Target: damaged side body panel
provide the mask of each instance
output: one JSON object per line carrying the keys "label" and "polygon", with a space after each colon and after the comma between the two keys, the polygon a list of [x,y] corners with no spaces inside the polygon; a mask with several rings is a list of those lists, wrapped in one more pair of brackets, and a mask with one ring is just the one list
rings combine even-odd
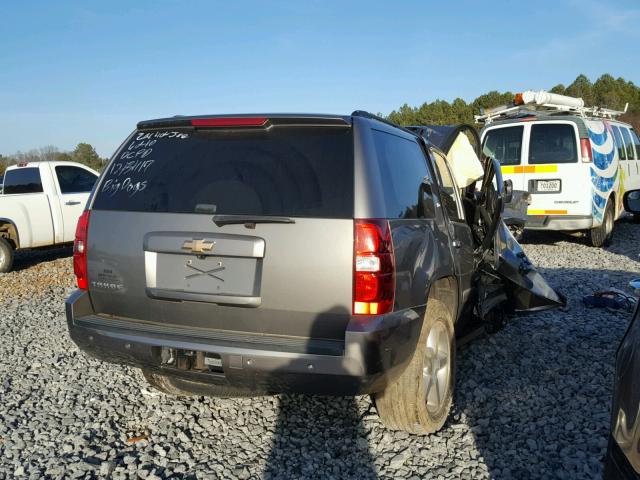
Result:
{"label": "damaged side body panel", "polygon": [[[483,157],[479,135],[471,125],[454,126],[431,126],[409,127],[414,131],[443,151],[466,201],[468,221],[471,227],[475,242],[475,274],[473,280],[476,293],[472,299],[474,312],[488,330],[501,325],[503,313],[535,311],[565,306],[566,300],[563,295],[555,291],[535,268],[510,230],[516,230],[524,225],[530,194],[524,191],[513,191],[510,181],[504,182],[499,163],[494,159]],[[481,180],[480,188],[476,188],[477,180]],[[472,172],[481,172],[471,179]]]}

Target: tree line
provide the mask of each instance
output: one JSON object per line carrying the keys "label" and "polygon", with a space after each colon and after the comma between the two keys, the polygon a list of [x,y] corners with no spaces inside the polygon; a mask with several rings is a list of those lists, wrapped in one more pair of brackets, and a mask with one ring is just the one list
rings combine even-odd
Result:
{"label": "tree line", "polygon": [[[480,113],[481,108],[489,108],[512,103],[514,95],[512,92],[489,91],[469,103],[458,97],[450,103],[443,100],[437,100],[414,107],[405,104],[387,115],[388,120],[401,125],[414,125],[435,124],[442,125],[466,123],[474,125],[474,114]],[[593,83],[584,75],[580,75],[569,85],[558,84],[549,90],[554,93],[583,98],[587,106],[599,106],[620,110],[624,108],[625,103],[629,103],[628,113],[619,118],[631,124],[640,131],[640,88],[630,81],[604,74]],[[47,146],[8,156],[0,156],[0,176],[8,165],[23,162],[62,160],[79,162],[100,171],[108,161],[99,156],[92,145],[80,142],[73,151],[59,151],[55,146]]]}
{"label": "tree line", "polygon": [[96,170],[101,171],[108,159],[99,157],[93,146],[87,143],[80,143],[71,151],[61,151],[56,147],[51,145],[42,147],[24,152],[18,152],[9,156],[4,156],[0,154],[0,175],[3,175],[7,167],[14,164],[28,162],[55,161],[68,161],[77,162],[88,166]]}
{"label": "tree line", "polygon": [[[514,96],[514,92],[505,92],[491,91],[480,96],[469,103],[458,97],[450,103],[443,100],[438,100],[413,107],[406,104],[388,114],[386,118],[390,121],[402,125],[413,125],[432,124],[443,125],[464,123],[474,125],[474,114],[479,114],[481,108],[491,108],[512,103]],[[625,103],[629,103],[628,113],[619,118],[634,125],[636,129],[640,129],[640,88],[633,83],[622,78],[615,78],[609,74],[604,74],[593,83],[584,75],[580,75],[568,86],[561,84],[552,87],[549,91],[553,93],[583,98],[587,106],[597,106],[620,110],[624,109]]]}

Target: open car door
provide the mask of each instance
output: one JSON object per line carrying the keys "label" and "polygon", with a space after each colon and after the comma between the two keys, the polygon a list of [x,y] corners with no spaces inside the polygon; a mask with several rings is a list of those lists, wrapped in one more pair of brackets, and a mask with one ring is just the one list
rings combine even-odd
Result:
{"label": "open car door", "polygon": [[503,219],[505,203],[510,202],[513,193],[510,181],[504,182],[498,161],[488,157],[484,164],[484,174],[480,190],[474,193],[474,213],[472,230],[478,246],[475,252],[477,264],[477,278],[480,295],[478,303],[480,316],[486,315],[498,305],[505,304],[509,310],[521,312],[542,310],[566,305],[566,299],[551,287],[528,259],[522,248],[509,230]]}
{"label": "open car door", "polygon": [[[529,260],[508,226],[512,228],[524,225],[529,198],[528,192],[513,191],[511,180],[504,183],[499,161],[484,156],[478,133],[472,125],[442,126],[424,125],[407,127],[443,151],[458,188],[462,189],[466,217],[474,238],[474,276],[471,283],[476,288],[475,311],[486,326],[502,321],[502,312],[518,312],[543,310],[567,305],[565,298],[550,286]],[[481,181],[480,190],[476,189],[477,181]]]}

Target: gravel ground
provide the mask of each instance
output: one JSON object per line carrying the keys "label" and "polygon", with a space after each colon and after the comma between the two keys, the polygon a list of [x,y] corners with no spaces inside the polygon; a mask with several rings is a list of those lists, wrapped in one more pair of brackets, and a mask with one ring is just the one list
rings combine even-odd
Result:
{"label": "gravel ground", "polygon": [[68,338],[62,299],[72,290],[72,264],[68,249],[18,257],[15,272],[0,276],[0,478],[97,478],[330,478],[599,478],[607,440],[615,352],[631,314],[585,309],[579,301],[582,295],[607,286],[625,287],[629,279],[640,274],[638,258],[640,225],[618,224],[614,244],[605,251],[588,247],[584,240],[561,235],[529,234],[523,247],[551,284],[559,286],[569,299],[568,309],[517,317],[497,334],[478,338],[459,350],[457,388],[454,411],[442,432],[425,438],[387,430],[382,426],[368,397],[334,398],[285,395],[244,399],[175,398],[150,390],[138,370],[101,363],[82,354]]}

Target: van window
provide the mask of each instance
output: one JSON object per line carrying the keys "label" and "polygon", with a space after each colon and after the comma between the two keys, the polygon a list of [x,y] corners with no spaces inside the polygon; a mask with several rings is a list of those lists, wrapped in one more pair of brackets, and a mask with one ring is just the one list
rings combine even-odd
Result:
{"label": "van window", "polygon": [[522,139],[524,126],[513,126],[488,130],[484,142],[483,152],[486,156],[497,159],[501,165],[519,165],[521,161],[521,153]]}
{"label": "van window", "polygon": [[43,189],[41,179],[39,168],[35,167],[36,168],[19,168],[7,171],[5,174],[3,190],[3,194],[43,193]]}
{"label": "van window", "polygon": [[640,139],[637,133],[634,129],[630,130],[633,141],[635,148],[636,155],[635,157],[636,159],[640,159]]}
{"label": "van window", "polygon": [[621,126],[620,130],[625,144],[626,152],[627,159],[631,160],[635,158],[634,146],[628,129]]}
{"label": "van window", "polygon": [[[378,166],[382,183],[386,214],[386,218],[417,218],[418,204],[422,182],[425,176],[431,179],[423,151],[415,141],[406,139],[396,135],[374,129],[372,130],[378,161]],[[431,208],[424,213],[433,215],[433,209]],[[432,203],[433,198],[427,200]]]}
{"label": "van window", "polygon": [[103,210],[184,213],[256,215],[326,218],[353,218],[354,172],[353,136],[351,128],[321,127],[293,127],[275,126],[267,130],[183,129],[139,131],[132,137],[109,167],[97,193],[93,208]]}
{"label": "van window", "polygon": [[531,128],[529,154],[529,164],[573,163],[577,161],[577,144],[573,125],[569,124],[549,124],[541,123],[539,124],[533,124]]}
{"label": "van window", "polygon": [[97,176],[82,168],[71,166],[56,166],[55,170],[61,193],[63,194],[76,193],[85,193],[91,191],[96,180]]}
{"label": "van window", "polygon": [[618,150],[618,155],[620,160],[627,160],[625,147],[620,130],[618,126],[612,125],[612,128],[614,136],[616,146]]}
{"label": "van window", "polygon": [[441,200],[450,220],[464,220],[463,211],[457,192],[457,187],[447,164],[446,158],[438,151],[432,150],[440,179]]}

